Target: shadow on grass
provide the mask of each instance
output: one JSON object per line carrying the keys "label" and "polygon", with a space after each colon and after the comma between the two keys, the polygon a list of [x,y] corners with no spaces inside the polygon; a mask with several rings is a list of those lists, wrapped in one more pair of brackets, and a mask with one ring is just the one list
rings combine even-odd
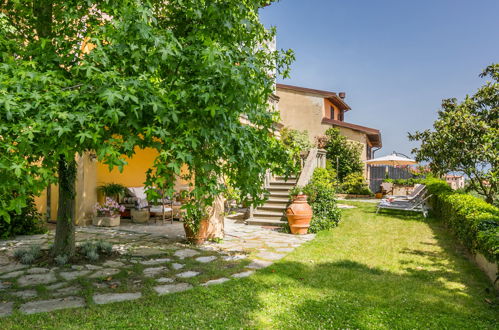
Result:
{"label": "shadow on grass", "polygon": [[485,294],[474,287],[461,294],[444,286],[439,278],[443,275],[467,284],[469,277],[474,275],[468,272],[447,274],[443,269],[439,275],[415,270],[405,274],[397,274],[349,260],[316,264],[282,261],[249,278],[231,281],[221,285],[207,288],[199,287],[189,291],[163,296],[152,296],[132,302],[28,316],[17,316],[6,321],[5,326],[25,327],[34,324],[41,327],[75,328],[115,328],[120,327],[155,328],[339,328],[494,328],[498,322],[496,310],[484,302]]}
{"label": "shadow on grass", "polygon": [[[485,292],[488,282],[485,276],[465,258],[443,226],[433,219],[425,219],[418,215],[403,213],[400,218],[393,213],[388,221],[401,220],[423,221],[430,226],[436,243],[421,242],[430,248],[438,245],[442,251],[426,251],[422,248],[405,248],[400,252],[407,256],[406,260],[397,261],[402,267],[402,273],[374,267],[346,258],[317,263],[306,256],[307,246],[302,246],[293,258],[305,256],[300,262],[284,259],[248,278],[229,281],[221,285],[206,288],[200,287],[184,292],[162,296],[152,295],[136,301],[28,316],[16,316],[2,320],[4,328],[16,327],[21,328],[31,327],[34,323],[41,328],[218,328],[285,328],[306,329],[329,328],[425,328],[494,329],[498,323],[497,305],[488,304],[485,299],[494,299],[494,295]],[[361,210],[374,222],[375,205],[361,206]],[[332,239],[326,244],[334,244]]]}
{"label": "shadow on grass", "polygon": [[[405,274],[396,274],[349,260],[343,260],[336,262],[326,263],[314,266],[294,263],[283,263],[276,266],[276,273],[283,273],[295,281],[299,281],[305,292],[309,287],[316,293],[314,298],[305,298],[297,304],[292,304],[287,311],[273,318],[279,328],[292,327],[293,317],[307,328],[322,328],[328,325],[333,327],[354,328],[494,328],[498,320],[497,307],[486,303],[485,298],[493,299],[493,296],[476,287],[470,278],[473,274],[443,270],[434,272],[430,271],[411,269]],[[442,276],[448,280],[463,283],[464,289],[457,290],[442,283]]]}

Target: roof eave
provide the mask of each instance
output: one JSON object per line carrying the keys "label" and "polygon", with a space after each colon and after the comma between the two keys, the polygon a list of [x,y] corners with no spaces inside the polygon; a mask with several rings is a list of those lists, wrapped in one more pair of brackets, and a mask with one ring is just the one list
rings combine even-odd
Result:
{"label": "roof eave", "polygon": [[290,85],[282,84],[278,84],[275,86],[279,89],[291,90],[306,93],[316,94],[330,101],[337,106],[342,110],[347,111],[351,109],[346,102],[335,93],[333,92],[302,87]]}
{"label": "roof eave", "polygon": [[326,118],[321,119],[323,124],[342,127],[365,133],[370,142],[373,147],[382,147],[382,143],[381,132],[376,129],[358,125],[332,119]]}

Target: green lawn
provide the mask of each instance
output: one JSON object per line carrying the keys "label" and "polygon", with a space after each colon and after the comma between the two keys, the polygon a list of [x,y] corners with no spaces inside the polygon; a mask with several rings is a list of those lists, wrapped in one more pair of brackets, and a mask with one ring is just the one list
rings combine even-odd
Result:
{"label": "green lawn", "polygon": [[120,328],[124,327],[145,328],[311,328],[383,328],[387,329],[410,328],[495,329],[499,323],[498,306],[486,303],[485,298],[495,301],[494,294],[485,292],[490,285],[486,277],[464,257],[464,252],[438,222],[414,216],[386,212],[376,216],[374,204],[351,203],[359,208],[345,211],[340,226],[332,231],[319,234],[315,240],[304,245],[281,261],[249,278],[234,280],[221,285],[207,288],[198,287],[190,291],[160,297],[152,295],[137,301],[27,316],[17,315],[0,320],[2,328],[30,328],[34,326],[42,328]]}

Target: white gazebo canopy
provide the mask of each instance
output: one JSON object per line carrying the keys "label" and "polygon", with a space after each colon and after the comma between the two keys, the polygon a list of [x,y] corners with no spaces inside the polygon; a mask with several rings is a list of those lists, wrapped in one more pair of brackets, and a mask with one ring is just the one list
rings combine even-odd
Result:
{"label": "white gazebo canopy", "polygon": [[415,160],[408,158],[404,156],[399,156],[397,153],[393,152],[395,153],[389,155],[364,161],[366,164],[373,165],[389,165],[393,166],[402,165],[413,165],[418,163]]}

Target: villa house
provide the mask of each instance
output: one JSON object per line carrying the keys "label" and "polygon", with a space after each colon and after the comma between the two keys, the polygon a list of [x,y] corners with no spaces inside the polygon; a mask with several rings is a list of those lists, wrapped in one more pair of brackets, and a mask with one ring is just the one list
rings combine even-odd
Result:
{"label": "villa house", "polygon": [[[317,136],[324,135],[327,129],[334,127],[338,128],[343,136],[352,141],[360,143],[363,148],[361,156],[361,160],[367,160],[372,158],[374,151],[378,150],[382,147],[381,132],[377,129],[367,127],[345,122],[345,114],[352,109],[345,101],[345,93],[339,93],[281,84],[277,84],[277,95],[279,98],[279,107],[281,118],[281,122],[284,126],[301,131],[306,130],[309,135],[310,142],[314,143]],[[368,179],[368,170],[366,165],[364,173]]]}
{"label": "villa house", "polygon": [[462,189],[465,187],[465,179],[463,175],[456,175],[448,174],[444,176],[445,181],[450,185],[453,190]]}
{"label": "villa house", "polygon": [[[309,134],[309,139],[313,143],[316,136],[323,135],[328,128],[337,127],[344,136],[353,141],[361,143],[363,147],[362,160],[370,159],[375,148],[381,148],[381,135],[379,130],[344,122],[345,113],[351,110],[345,101],[343,93],[336,93],[299,87],[277,84],[277,96],[270,99],[269,106],[280,110],[281,118],[281,124],[285,127],[301,130],[307,130]],[[128,187],[143,187],[146,177],[146,172],[152,165],[157,155],[156,151],[152,149],[137,149],[133,158],[127,158],[128,164],[121,173],[116,169],[109,171],[106,165],[99,163],[91,152],[78,158],[78,170],[76,186],[77,193],[76,202],[76,225],[86,225],[90,223],[94,210],[94,206],[101,197],[97,192],[98,185],[109,183],[118,183]],[[40,196],[36,198],[38,210],[52,220],[57,219],[58,186],[51,186]],[[188,183],[176,178],[175,189],[180,191]],[[270,214],[265,214],[265,218],[270,218]]]}

